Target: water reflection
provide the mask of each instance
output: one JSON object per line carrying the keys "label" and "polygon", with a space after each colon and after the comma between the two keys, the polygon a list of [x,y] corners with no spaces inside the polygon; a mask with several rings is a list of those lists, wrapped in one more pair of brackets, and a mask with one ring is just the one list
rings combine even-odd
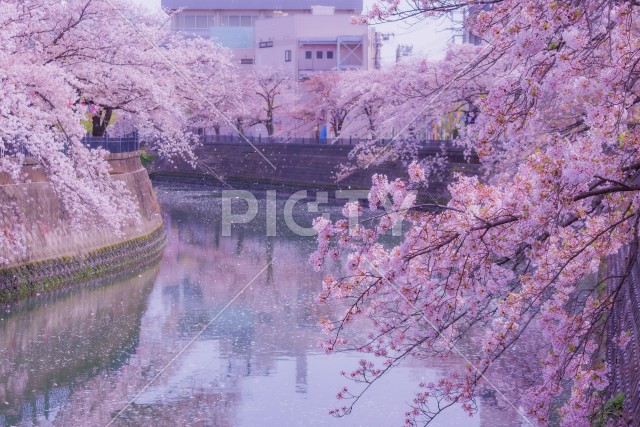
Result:
{"label": "water reflection", "polygon": [[139,345],[141,319],[159,269],[155,267],[132,279],[124,280],[119,283],[94,289],[83,289],[67,294],[49,297],[13,306],[0,315],[0,389],[0,423],[5,425],[34,424],[54,419],[80,384],[98,375],[117,371],[127,364]]}
{"label": "water reflection", "polygon": [[[0,388],[0,424],[106,425],[135,396],[131,405],[115,420],[115,425],[293,426],[356,425],[378,426],[401,425],[414,386],[421,381],[434,381],[456,362],[412,361],[381,382],[347,419],[334,419],[326,414],[336,403],[335,394],[344,383],[338,372],[355,365],[360,355],[325,356],[317,347],[323,336],[317,325],[320,316],[331,315],[331,308],[314,304],[322,275],[312,272],[307,263],[308,254],[313,248],[313,241],[282,233],[276,238],[264,238],[264,223],[259,217],[254,223],[235,229],[232,237],[221,237],[218,203],[211,192],[160,190],[169,242],[160,266],[136,278],[101,288],[88,289],[13,309],[0,321],[0,354],[2,358]],[[481,416],[470,419],[458,409],[451,410],[435,425],[520,425],[514,410],[501,410],[489,392],[481,400]],[[214,318],[214,322],[181,354],[181,350]],[[271,265],[243,293],[237,294],[267,265]],[[158,373],[158,380],[147,386]],[[237,296],[227,310],[223,308]],[[309,223],[313,214],[303,219]]]}

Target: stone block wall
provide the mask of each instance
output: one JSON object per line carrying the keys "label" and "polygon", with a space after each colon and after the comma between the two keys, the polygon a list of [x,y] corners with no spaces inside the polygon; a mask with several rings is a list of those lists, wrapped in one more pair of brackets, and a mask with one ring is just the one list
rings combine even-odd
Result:
{"label": "stone block wall", "polygon": [[132,273],[143,269],[158,262],[162,254],[166,241],[164,230],[161,226],[150,234],[75,256],[67,256],[13,266],[8,268],[0,269],[0,302],[7,302],[30,296],[65,288],[82,283],[87,283],[97,278],[103,279],[115,276],[124,275],[128,271]]}
{"label": "stone block wall", "polygon": [[[230,185],[239,187],[258,184],[276,186],[291,186],[303,189],[329,190],[334,189],[369,189],[371,185],[371,178],[375,173],[387,175],[390,179],[401,178],[407,179],[406,167],[400,161],[391,161],[362,170],[338,182],[336,178],[336,173],[341,165],[349,162],[348,155],[354,147],[334,145],[313,145],[270,143],[256,144],[256,146],[269,161],[274,165],[275,169],[248,144],[244,143],[205,144],[197,150],[198,164],[195,168],[183,162],[156,162],[152,170],[152,178],[161,181],[180,181],[184,182],[220,184],[218,177],[222,177]],[[447,198],[447,183],[454,172],[477,173],[479,166],[476,159],[467,160],[461,149],[451,147],[446,150],[446,176],[430,187],[426,197],[442,200]],[[434,146],[421,149],[417,154],[420,159],[437,155],[442,153],[441,147]]]}
{"label": "stone block wall", "polygon": [[0,266],[0,301],[5,301],[74,283],[95,276],[107,274],[115,268],[146,264],[161,252],[164,242],[164,235],[159,206],[147,172],[142,166],[138,152],[109,154],[107,158],[111,166],[113,178],[124,182],[134,199],[142,222],[138,223],[131,222],[119,235],[100,223],[80,229],[72,226],[71,220],[35,159],[27,159],[22,170],[29,178],[29,183],[13,183],[8,175],[0,175],[0,231],[9,237],[16,229],[23,237],[27,252],[15,254],[9,247],[0,244],[0,260],[5,260]]}
{"label": "stone block wall", "polygon": [[[619,425],[634,425],[633,420],[640,420],[640,262],[637,260],[622,285],[613,307],[612,314],[607,323],[607,359],[610,369],[610,389],[608,397],[612,398],[619,392],[624,392],[624,415]],[[626,274],[629,261],[630,252],[629,248],[624,248],[617,255],[609,257],[607,261],[609,275],[614,277]],[[624,349],[620,348],[616,342],[616,337],[628,331],[631,335],[631,339]],[[610,286],[618,286],[618,279],[613,279]]]}

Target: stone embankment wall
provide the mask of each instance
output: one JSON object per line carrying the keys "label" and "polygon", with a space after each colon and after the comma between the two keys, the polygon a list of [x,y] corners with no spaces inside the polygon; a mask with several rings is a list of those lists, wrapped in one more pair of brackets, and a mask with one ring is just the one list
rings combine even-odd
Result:
{"label": "stone embankment wall", "polygon": [[[640,262],[636,261],[633,267],[622,285],[613,307],[612,315],[607,324],[608,333],[607,358],[610,368],[610,390],[609,397],[613,397],[619,392],[624,392],[624,416],[619,425],[638,425],[631,422],[640,420]],[[608,276],[620,277],[627,273],[630,253],[629,248],[625,248],[616,255],[608,258]],[[630,333],[631,339],[623,349],[618,346],[615,340],[621,333]],[[611,286],[617,286],[618,280],[613,278]]]}
{"label": "stone embankment wall", "polygon": [[[275,169],[248,144],[244,143],[205,144],[197,150],[198,164],[195,169],[186,163],[156,162],[152,170],[152,179],[160,181],[220,184],[219,176],[232,186],[240,188],[250,183],[254,189],[256,184],[261,184],[269,187],[286,186],[299,189],[320,190],[345,189],[369,189],[371,185],[371,177],[376,173],[387,175],[390,179],[407,178],[406,167],[399,161],[391,161],[361,170],[338,182],[335,177],[340,165],[350,162],[348,156],[353,147],[334,145],[312,145],[267,143],[255,145],[275,167]],[[446,166],[444,173],[423,195],[429,198],[440,200],[447,199],[447,183],[455,172],[473,174],[478,171],[477,159],[466,160],[461,149],[450,147],[445,150]],[[433,146],[418,150],[419,159],[443,154],[441,147]]]}
{"label": "stone embankment wall", "polygon": [[135,200],[142,221],[138,224],[130,223],[119,236],[107,227],[97,224],[89,228],[78,229],[72,226],[70,219],[37,162],[27,159],[22,171],[28,176],[28,183],[14,183],[7,174],[0,174],[0,231],[9,236],[17,229],[25,240],[26,252],[18,255],[5,246],[0,246],[0,259],[6,260],[0,267],[0,302],[11,300],[78,283],[93,278],[142,267],[156,261],[160,256],[166,238],[162,226],[160,211],[150,180],[140,161],[139,153],[110,154],[107,159],[111,165],[113,178],[124,182]]}

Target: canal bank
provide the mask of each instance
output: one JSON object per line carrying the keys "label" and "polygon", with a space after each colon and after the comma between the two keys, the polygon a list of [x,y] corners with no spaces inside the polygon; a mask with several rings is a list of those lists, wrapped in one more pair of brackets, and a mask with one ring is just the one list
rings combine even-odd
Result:
{"label": "canal bank", "polygon": [[74,227],[70,217],[35,159],[26,159],[22,171],[27,179],[20,183],[13,182],[7,174],[0,174],[0,223],[4,225],[5,236],[11,237],[12,230],[19,230],[21,243],[25,250],[16,252],[7,246],[0,246],[0,259],[4,259],[4,264],[0,266],[0,302],[5,302],[65,287],[96,278],[119,274],[123,272],[143,269],[159,259],[166,240],[158,203],[146,170],[141,164],[139,152],[107,154],[113,178],[122,182],[130,193],[140,216],[140,223],[131,222],[118,234],[106,226],[98,224],[83,228]]}
{"label": "canal bank", "polygon": [[[349,154],[353,151],[353,146],[335,145],[267,143],[256,144],[255,148],[246,143],[216,143],[202,145],[196,151],[198,161],[195,167],[184,161],[171,162],[156,160],[150,169],[152,179],[156,182],[182,183],[192,185],[222,185],[239,189],[266,190],[272,189],[286,191],[290,189],[316,191],[354,190],[367,190],[371,188],[371,179],[374,174],[384,174],[391,180],[398,178],[408,180],[407,167],[403,162],[398,160],[388,161],[359,170],[340,180],[336,178],[341,166],[350,163]],[[416,153],[418,160],[438,157],[442,159],[442,172],[436,181],[430,183],[429,188],[421,191],[420,198],[441,201],[448,200],[447,184],[457,172],[471,175],[478,174],[480,166],[475,156],[468,158],[461,147],[443,146],[434,143],[418,149]]]}

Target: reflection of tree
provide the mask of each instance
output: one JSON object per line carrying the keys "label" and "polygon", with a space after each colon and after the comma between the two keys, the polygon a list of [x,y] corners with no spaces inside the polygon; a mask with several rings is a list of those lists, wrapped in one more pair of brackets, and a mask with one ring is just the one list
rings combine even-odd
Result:
{"label": "reflection of tree", "polygon": [[0,366],[0,401],[9,403],[3,409],[8,425],[19,424],[25,415],[32,417],[45,415],[64,404],[77,383],[108,371],[116,370],[125,364],[138,345],[141,318],[147,306],[147,299],[159,270],[156,266],[139,277],[94,289],[85,289],[28,303],[11,314],[0,324],[0,348],[4,349]]}
{"label": "reflection of tree", "polygon": [[[187,276],[192,283],[200,283],[203,294],[200,305],[187,307],[187,299],[171,303],[185,312],[179,328],[185,328],[185,322],[192,324],[202,324],[206,318],[185,320],[193,313],[207,313],[210,317],[228,301],[265,266],[275,260],[255,283],[203,334],[203,338],[221,340],[222,350],[228,357],[249,356],[253,372],[266,372],[274,368],[274,354],[284,354],[297,358],[299,370],[306,364],[301,359],[318,341],[318,319],[320,314],[313,304],[314,298],[318,291],[319,275],[311,273],[307,265],[307,253],[300,251],[300,244],[275,237],[263,237],[238,228],[232,238],[209,239],[210,244],[192,244],[184,239],[184,233],[178,230],[177,239],[171,237],[166,252],[168,258],[181,260],[178,264],[172,266],[170,277],[166,277],[166,288],[170,288]],[[202,224],[205,219],[199,220],[196,216],[189,221]],[[240,255],[236,255],[239,244],[242,249]],[[209,230],[215,236],[215,227]],[[296,376],[304,377],[301,370]],[[169,235],[176,233],[170,229]]]}
{"label": "reflection of tree", "polygon": [[267,237],[265,246],[266,252],[266,260],[268,265],[266,275],[267,273],[267,277],[266,284],[269,285],[273,284],[273,266],[274,258],[273,260],[274,242],[274,237]]}
{"label": "reflection of tree", "polygon": [[216,249],[220,247],[220,239],[222,231],[221,224],[220,222],[214,221],[214,246]]}
{"label": "reflection of tree", "polygon": [[239,256],[240,255],[242,254],[243,245],[244,241],[244,229],[240,227],[237,233],[236,246],[235,255]]}
{"label": "reflection of tree", "polygon": [[307,393],[307,357],[306,353],[296,355],[296,393]]}
{"label": "reflection of tree", "polygon": [[[152,320],[167,332],[172,328],[184,339],[188,338],[178,330],[186,324],[193,328],[209,319],[230,300],[270,261],[275,260],[269,271],[265,271],[252,286],[239,296],[226,313],[207,330],[200,339],[219,344],[216,352],[226,360],[226,376],[234,384],[240,384],[246,376],[268,375],[276,369],[278,359],[285,357],[295,361],[295,383],[293,392],[306,393],[309,353],[318,350],[317,344],[322,335],[317,326],[320,316],[331,317],[335,307],[315,305],[315,298],[319,291],[321,275],[312,273],[308,265],[308,256],[314,245],[289,235],[267,238],[248,227],[240,234],[241,227],[234,228],[234,236],[217,239],[204,239],[202,244],[176,238],[176,230],[169,228],[170,242],[165,253],[167,258],[180,260],[164,267],[159,285],[164,288],[180,283],[187,277],[203,291],[198,307],[187,307],[187,297],[166,303],[172,312],[165,317]],[[489,390],[482,398],[481,418],[500,426],[516,418],[511,409],[503,410],[504,404],[499,398],[497,403]],[[413,360],[417,378],[423,375],[426,367],[434,367],[444,374],[455,364],[458,369],[464,362],[451,360],[449,365],[431,360]],[[514,366],[500,366],[492,379],[505,388],[511,380],[517,384],[526,379],[513,375]],[[209,226],[210,217],[194,215],[187,220],[179,212],[177,217],[195,229],[206,227],[215,236],[215,227]],[[197,212],[197,207],[181,202],[180,207]],[[465,352],[475,350],[474,342],[467,342]],[[238,240],[242,240],[242,252],[237,256]],[[236,390],[228,386],[224,389],[235,395]],[[215,203],[205,205],[215,212]],[[197,320],[188,318],[198,312]],[[257,218],[256,223],[264,224],[264,220]],[[210,392],[215,394],[216,388],[212,387]]]}
{"label": "reflection of tree", "polygon": [[191,395],[189,399],[175,401],[157,402],[150,404],[135,405],[122,417],[121,424],[128,425],[140,425],[140,420],[153,420],[149,425],[162,426],[176,426],[203,425],[219,427],[229,427],[233,426],[230,415],[234,401],[227,393],[219,392],[198,392]]}
{"label": "reflection of tree", "polygon": [[[314,387],[308,387],[308,368],[317,358],[318,342],[322,337],[318,324],[319,317],[332,317],[337,307],[315,305],[321,277],[308,268],[306,243],[289,237],[266,238],[247,228],[244,233],[241,255],[236,255],[239,233],[230,238],[219,236],[220,229],[206,215],[187,217],[181,211],[164,218],[169,240],[155,286],[128,284],[119,287],[115,297],[103,297],[102,289],[88,290],[70,303],[52,311],[42,308],[40,314],[26,315],[21,323],[8,332],[0,326],[0,337],[10,353],[17,347],[24,347],[23,356],[40,344],[30,342],[41,340],[40,331],[47,328],[64,331],[69,323],[78,336],[77,352],[57,356],[80,366],[85,362],[76,360],[91,352],[82,346],[95,346],[103,358],[91,363],[99,369],[95,372],[64,372],[35,383],[26,369],[11,374],[12,365],[0,364],[2,379],[10,375],[15,390],[39,390],[38,402],[30,406],[58,408],[54,421],[60,425],[103,425],[139,391],[199,332],[237,295],[235,300],[203,333],[134,403],[123,415],[120,425],[155,425],[237,425],[236,410],[241,404],[246,378],[273,375],[283,359],[295,364],[295,371],[290,371],[290,390],[274,390],[278,393],[314,393]],[[514,418],[513,414],[502,410],[504,403],[487,391],[481,397],[481,421],[498,425]],[[512,373],[515,366],[529,376],[529,367],[517,363],[519,357],[535,349],[523,348],[514,357],[513,365],[496,365],[494,381],[508,391],[509,382],[519,383],[528,379]],[[429,366],[446,373],[461,361],[414,360],[410,366],[417,380]],[[242,293],[237,294],[272,259],[274,264]],[[86,313],[97,313],[101,328],[88,332],[85,325],[96,321]],[[6,337],[25,336],[11,347]],[[463,342],[465,353],[473,351],[474,342]],[[58,362],[47,360],[53,372]],[[136,309],[138,300],[150,302]],[[111,328],[127,332],[118,336]],[[41,390],[47,390],[44,404]],[[67,320],[67,311],[71,311],[71,322]],[[65,382],[63,375],[74,380]],[[11,388],[0,381],[5,390]],[[85,315],[73,315],[74,310]],[[30,316],[38,320],[32,324]]]}

